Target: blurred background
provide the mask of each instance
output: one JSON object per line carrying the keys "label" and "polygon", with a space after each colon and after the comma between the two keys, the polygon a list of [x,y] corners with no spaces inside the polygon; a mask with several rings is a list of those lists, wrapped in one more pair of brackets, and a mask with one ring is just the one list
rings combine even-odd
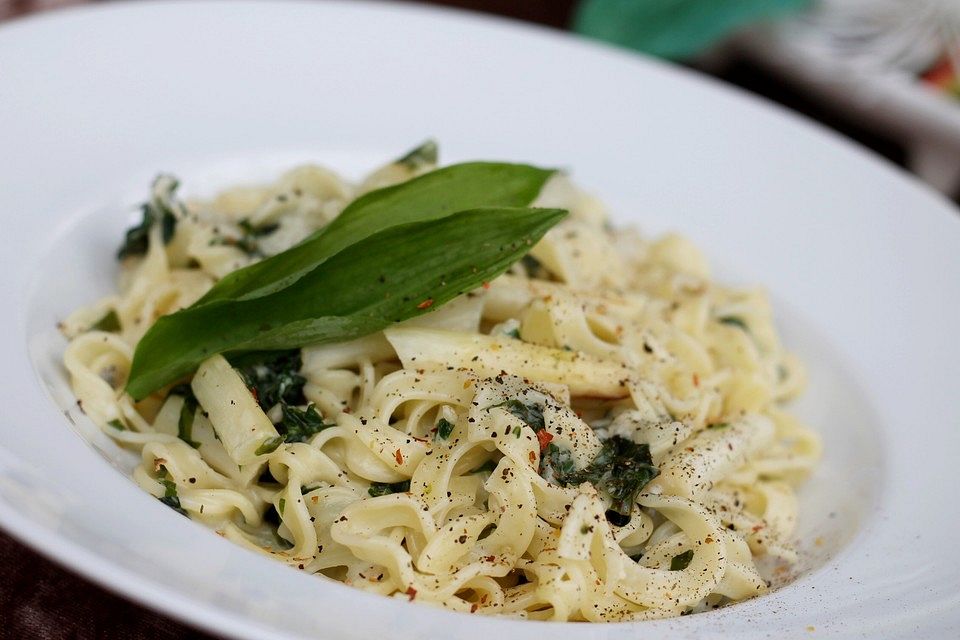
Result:
{"label": "blurred background", "polygon": [[[960,197],[960,0],[425,0],[424,4],[441,5],[500,15],[580,34],[690,67],[767,98],[819,122],[896,163],[955,200]],[[0,533],[0,638],[201,638],[208,637],[116,597],[52,564]],[[32,14],[92,3],[98,0],[0,0],[0,22]]]}
{"label": "blurred background", "polygon": [[[573,32],[692,67],[767,98],[818,121],[903,166],[949,197],[960,199],[960,57],[960,0],[421,0],[426,4],[441,5],[500,15]],[[0,21],[64,7],[94,3],[99,0],[0,0]]]}

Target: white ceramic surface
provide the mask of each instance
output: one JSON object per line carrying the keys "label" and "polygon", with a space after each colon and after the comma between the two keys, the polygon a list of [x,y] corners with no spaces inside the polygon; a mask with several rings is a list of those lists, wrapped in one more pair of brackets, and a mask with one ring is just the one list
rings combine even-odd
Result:
{"label": "white ceramic surface", "polygon": [[[35,548],[120,593],[221,634],[250,638],[570,638],[957,637],[960,633],[960,504],[955,466],[960,458],[960,217],[949,203],[874,157],[797,117],[684,71],[549,32],[502,21],[413,6],[351,2],[138,3],[99,6],[18,21],[0,27],[0,292],[8,303],[0,322],[0,372],[4,378],[0,420],[0,526]],[[205,193],[236,180],[268,177],[296,160],[311,159],[354,174],[430,136],[440,139],[445,161],[478,158],[520,160],[565,167],[609,202],[618,222],[684,232],[705,248],[725,279],[768,286],[788,344],[809,363],[811,386],[796,410],[823,434],[827,450],[822,468],[800,493],[803,560],[794,582],[766,596],[707,614],[632,625],[560,625],[470,617],[374,596],[289,569],[234,546],[170,511],[124,477],[130,460],[75,410],[59,360],[64,343],[53,328],[57,319],[112,287],[114,246],[153,174],[162,169],[181,175],[188,193]]]}

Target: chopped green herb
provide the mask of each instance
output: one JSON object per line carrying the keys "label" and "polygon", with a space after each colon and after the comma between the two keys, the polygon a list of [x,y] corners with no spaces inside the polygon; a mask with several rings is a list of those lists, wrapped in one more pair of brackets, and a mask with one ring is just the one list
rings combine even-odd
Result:
{"label": "chopped green herb", "polygon": [[612,509],[605,510],[605,516],[608,521],[615,526],[620,527],[626,526],[630,521],[632,517],[628,514],[622,514]]}
{"label": "chopped green herb", "polygon": [[154,179],[151,189],[151,198],[141,206],[142,218],[140,223],[126,231],[124,241],[117,253],[118,260],[131,256],[146,254],[149,247],[149,236],[150,230],[154,224],[160,224],[162,241],[166,244],[170,242],[174,234],[178,217],[184,210],[183,206],[175,197],[175,192],[179,185],[178,181],[174,177],[166,175],[161,175]]}
{"label": "chopped green herb", "polygon": [[505,335],[509,336],[515,339],[520,339],[520,332],[519,328],[515,328],[505,333]]}
{"label": "chopped green herb", "polygon": [[728,325],[737,327],[745,331],[749,331],[749,328],[747,324],[742,318],[735,316],[725,316],[717,318],[718,322]]}
{"label": "chopped green herb", "polygon": [[305,410],[282,403],[282,420],[276,425],[277,431],[281,433],[285,442],[305,442],[324,429],[336,425],[324,423],[322,417],[313,404],[308,405]]}
{"label": "chopped green herb", "polygon": [[521,427],[517,426],[519,427],[515,427],[513,431],[514,435],[516,438],[520,438],[522,431]]}
{"label": "chopped green herb", "polygon": [[706,429],[714,430],[718,430],[727,428],[731,425],[726,422],[721,422],[719,423],[714,423],[706,425]]}
{"label": "chopped green herb", "polygon": [[403,493],[410,490],[410,480],[394,483],[385,483],[373,482],[368,489],[369,496],[375,497],[397,493]]}
{"label": "chopped green herb", "polygon": [[246,218],[237,223],[241,230],[241,237],[217,236],[210,240],[210,245],[232,246],[238,248],[250,257],[264,258],[265,256],[259,245],[259,239],[272,233],[279,228],[279,224],[270,224],[257,227],[253,226]]}
{"label": "chopped green herb", "polygon": [[301,489],[301,495],[306,495],[311,492],[320,488],[321,488],[321,485],[317,484],[319,485],[309,486],[302,486]]}
{"label": "chopped green herb", "polygon": [[671,561],[670,568],[671,571],[678,571],[686,569],[689,565],[693,558],[694,554],[694,550],[689,550],[673,557]]}
{"label": "chopped green herb", "polygon": [[511,399],[492,406],[487,409],[498,408],[503,408],[521,420],[536,432],[545,428],[545,423],[543,415],[543,408],[541,405],[534,403],[528,405],[516,399]]}
{"label": "chopped green herb", "polygon": [[540,271],[545,269],[544,268],[541,262],[531,255],[527,254],[522,258],[521,263],[527,273],[528,277],[544,279],[543,276],[546,275]]}
{"label": "chopped green herb", "polygon": [[540,475],[549,481],[564,485],[569,484],[568,480],[571,479],[576,472],[576,466],[569,449],[564,448],[552,443],[549,443],[541,458]]}
{"label": "chopped green herb", "polygon": [[117,430],[122,431],[126,430],[126,427],[122,421],[118,419],[113,419],[115,420],[110,420],[107,424]]}
{"label": "chopped green herb", "polygon": [[281,517],[281,519],[284,513],[286,501],[285,498],[280,498],[278,502],[278,512]]}
{"label": "chopped green herb", "polygon": [[473,474],[488,473],[492,473],[495,469],[498,463],[497,461],[492,460],[488,460],[480,466],[474,469],[469,473]]}
{"label": "chopped green herb", "polygon": [[306,400],[303,394],[303,388],[306,380],[299,372],[302,365],[300,348],[283,351],[251,352],[231,359],[231,364],[240,374],[262,408],[267,411],[280,402],[293,405],[305,404]]}
{"label": "chopped green herb", "polygon": [[162,479],[161,482],[165,489],[164,496],[160,497],[159,500],[182,515],[189,517],[185,509],[182,508],[177,492],[177,488],[176,483],[168,479]]}
{"label": "chopped green herb", "polygon": [[111,309],[95,323],[90,326],[89,330],[95,330],[109,332],[118,332],[121,328],[119,318],[115,310]]}
{"label": "chopped green herb", "polygon": [[436,430],[436,439],[446,440],[451,435],[455,425],[443,418],[440,418],[437,423]]}
{"label": "chopped green herb", "polygon": [[265,455],[274,452],[284,441],[284,437],[282,436],[275,437],[266,439],[254,452],[256,456]]}
{"label": "chopped green herb", "polygon": [[579,484],[589,482],[607,494],[612,499],[612,512],[629,517],[637,495],[643,487],[659,474],[659,470],[653,465],[648,444],[639,444],[619,436],[614,436],[602,442],[602,448],[591,463],[582,470],[576,470],[570,451],[552,444],[548,445],[541,462],[541,475],[563,486]]}
{"label": "chopped green herb", "polygon": [[196,412],[199,404],[189,384],[183,383],[172,388],[168,395],[181,395],[184,399],[178,421],[178,437],[189,445],[194,448],[200,448],[200,443],[192,440],[192,429]]}
{"label": "chopped green herb", "polygon": [[415,171],[426,165],[432,166],[436,165],[438,160],[438,146],[435,140],[428,140],[410,151],[400,158],[395,161],[395,164],[403,165],[412,171]]}
{"label": "chopped green herb", "polygon": [[486,538],[497,529],[497,524],[491,523],[486,526],[480,533],[477,540],[482,540]]}

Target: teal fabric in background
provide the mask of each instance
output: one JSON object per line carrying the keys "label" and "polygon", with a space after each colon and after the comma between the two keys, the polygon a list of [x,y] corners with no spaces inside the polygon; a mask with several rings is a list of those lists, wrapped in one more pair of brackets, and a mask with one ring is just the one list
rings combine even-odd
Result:
{"label": "teal fabric in background", "polygon": [[813,0],[582,0],[574,19],[574,30],[582,34],[664,58],[679,59],[691,57],[701,52],[738,28],[755,22],[773,20],[799,11],[811,5]]}

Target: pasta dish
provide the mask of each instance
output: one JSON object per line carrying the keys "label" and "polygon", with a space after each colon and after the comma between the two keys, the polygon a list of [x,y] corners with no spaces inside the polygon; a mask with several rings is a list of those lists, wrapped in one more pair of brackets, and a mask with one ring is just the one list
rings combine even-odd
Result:
{"label": "pasta dish", "polygon": [[435,144],[427,143],[354,183],[316,165],[296,167],[270,185],[234,187],[208,200],[180,200],[177,180],[163,174],[154,182],[140,222],[127,231],[119,252],[118,292],[70,315],[59,327],[69,341],[63,360],[78,402],[87,417],[122,446],[140,453],[134,482],[172,509],[236,543],[301,570],[376,593],[460,611],[541,620],[606,622],[652,619],[698,612],[762,594],[770,587],[761,566],[796,562],[792,537],[798,509],[794,490],[818,463],[820,440],[782,407],[805,385],[802,364],[782,346],[763,290],[730,288],[712,281],[704,254],[679,235],[650,238],[609,224],[603,205],[560,173],[519,165],[472,163],[437,168]]}

